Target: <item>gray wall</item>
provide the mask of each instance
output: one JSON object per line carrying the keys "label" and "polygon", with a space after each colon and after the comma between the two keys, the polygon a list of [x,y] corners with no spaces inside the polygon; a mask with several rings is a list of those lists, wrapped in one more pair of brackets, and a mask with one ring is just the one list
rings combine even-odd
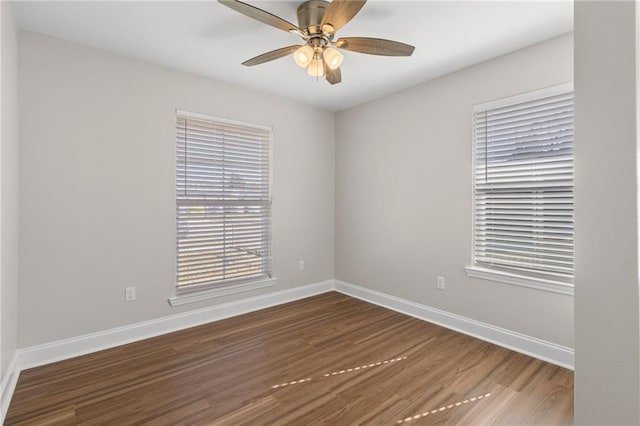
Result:
{"label": "gray wall", "polygon": [[[474,104],[488,101],[573,80],[572,35],[564,35],[425,83],[402,92],[338,113],[336,119],[336,278],[345,281],[569,347],[573,347],[573,298],[569,296],[467,277],[463,268],[471,261],[472,173],[471,119]],[[446,277],[446,291],[436,290],[436,275]]]}
{"label": "gray wall", "polygon": [[637,17],[634,2],[603,2],[577,1],[575,5],[575,90],[576,178],[575,219],[576,223],[575,364],[575,384],[576,424],[640,424],[640,341],[638,292],[637,130]]}
{"label": "gray wall", "polygon": [[1,347],[0,356],[1,372],[0,377],[4,377],[6,370],[16,351],[18,288],[18,126],[18,36],[10,2],[0,1],[1,13],[1,122],[0,157],[0,307]]}
{"label": "gray wall", "polygon": [[[19,348],[165,316],[210,305],[334,278],[334,114],[265,94],[201,78],[24,31],[20,38],[20,123],[21,139],[20,162],[20,241]],[[274,127],[273,172],[273,270],[278,279],[278,286],[173,308],[166,301],[173,293],[175,232],[174,227],[175,195],[175,108]],[[124,287],[137,286],[137,301],[124,303]],[[306,271],[297,271],[298,260],[305,260]]]}

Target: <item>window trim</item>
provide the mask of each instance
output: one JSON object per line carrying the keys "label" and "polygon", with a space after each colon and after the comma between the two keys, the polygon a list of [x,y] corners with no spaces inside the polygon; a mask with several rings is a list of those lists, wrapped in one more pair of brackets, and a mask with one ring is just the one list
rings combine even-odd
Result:
{"label": "window trim", "polygon": [[[472,142],[471,157],[472,162],[471,185],[471,257],[471,265],[465,267],[465,272],[468,277],[487,280],[573,296],[574,292],[574,279],[569,282],[560,281],[502,270],[489,268],[475,263],[475,207],[476,203],[475,196],[475,179],[476,161],[474,147]],[[477,112],[489,109],[493,109],[568,92],[573,90],[573,81],[567,82],[519,94],[505,97],[473,105],[471,116],[471,139],[473,143],[473,134],[474,118]]]}
{"label": "window trim", "polygon": [[[228,295],[276,285],[277,280],[272,271],[271,276],[266,275],[243,279],[233,279],[202,288],[179,289],[174,275],[173,287],[173,295],[168,299],[168,303],[173,307]],[[268,194],[269,202],[273,203],[273,127],[259,124],[243,122],[201,113],[197,113],[176,108],[174,117],[191,118],[197,120],[211,121],[222,124],[227,124],[269,132],[268,147],[269,174],[268,179],[269,190]],[[174,269],[177,268],[178,249],[176,244],[174,250]],[[174,208],[173,224],[175,229],[177,221]],[[177,159],[174,159],[174,177],[176,173]],[[174,192],[174,206],[178,205]],[[272,235],[270,246],[274,240]],[[178,239],[176,233],[174,240]]]}
{"label": "window trim", "polygon": [[527,276],[504,271],[500,271],[476,266],[468,266],[464,268],[468,277],[493,281],[525,287],[552,292],[568,295],[574,295],[574,284]]}
{"label": "window trim", "polygon": [[270,278],[265,278],[249,281],[242,282],[238,284],[233,284],[188,292],[178,293],[174,296],[168,299],[169,304],[173,307],[220,297],[267,287],[275,286],[277,283],[277,278],[272,277]]}

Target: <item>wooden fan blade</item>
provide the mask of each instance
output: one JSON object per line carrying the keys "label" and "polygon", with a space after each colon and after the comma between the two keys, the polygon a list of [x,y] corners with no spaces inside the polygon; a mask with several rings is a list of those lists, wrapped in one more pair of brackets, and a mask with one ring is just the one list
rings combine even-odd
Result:
{"label": "wooden fan blade", "polygon": [[247,66],[252,66],[256,65],[277,59],[288,55],[294,53],[297,49],[301,47],[300,45],[294,45],[282,48],[265,53],[250,59],[241,64]]}
{"label": "wooden fan blade", "polygon": [[336,84],[341,82],[341,72],[340,67],[339,67],[334,70],[333,70],[328,67],[326,67],[326,80],[332,85]]}
{"label": "wooden fan blade", "polygon": [[366,0],[333,0],[326,9],[326,10],[321,23],[321,27],[325,32],[325,25],[330,25],[334,29],[331,31],[327,31],[331,34],[338,30],[351,20],[360,10],[366,2]]}
{"label": "wooden fan blade", "polygon": [[301,30],[295,25],[281,18],[263,10],[237,0],[217,0],[222,4],[236,11],[261,22],[287,32],[294,31],[301,33]]}
{"label": "wooden fan blade", "polygon": [[411,56],[414,51],[415,47],[407,44],[395,41],[382,39],[361,37],[349,37],[338,39],[334,46],[345,50],[368,54],[386,56]]}

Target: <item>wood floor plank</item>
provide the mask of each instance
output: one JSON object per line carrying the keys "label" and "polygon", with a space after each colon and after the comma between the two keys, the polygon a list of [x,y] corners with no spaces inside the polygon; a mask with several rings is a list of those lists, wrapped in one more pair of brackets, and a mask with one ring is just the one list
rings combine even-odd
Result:
{"label": "wood floor plank", "polygon": [[6,419],[6,425],[23,424],[212,425],[397,424],[571,424],[573,420],[573,372],[447,329],[333,292],[36,368],[21,373]]}

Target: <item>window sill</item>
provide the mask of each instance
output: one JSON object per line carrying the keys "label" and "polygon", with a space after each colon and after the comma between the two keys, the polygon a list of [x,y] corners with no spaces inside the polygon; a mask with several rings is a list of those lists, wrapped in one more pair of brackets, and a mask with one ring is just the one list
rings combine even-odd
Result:
{"label": "window sill", "polygon": [[173,307],[224,296],[257,289],[276,285],[277,280],[274,276],[273,278],[267,278],[240,284],[235,284],[218,288],[204,290],[187,293],[179,294],[168,299],[169,304]]}
{"label": "window sill", "polygon": [[465,269],[467,276],[477,278],[495,281],[537,289],[546,291],[568,295],[574,295],[574,285],[556,281],[530,277],[478,267],[466,267]]}

